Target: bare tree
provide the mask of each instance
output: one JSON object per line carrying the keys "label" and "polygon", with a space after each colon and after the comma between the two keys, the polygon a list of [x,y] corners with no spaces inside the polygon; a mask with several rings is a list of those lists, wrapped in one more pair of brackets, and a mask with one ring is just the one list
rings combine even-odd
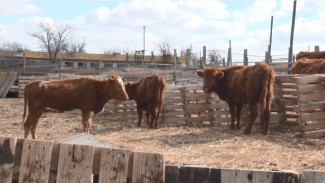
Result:
{"label": "bare tree", "polygon": [[39,25],[40,31],[38,32],[30,33],[31,36],[39,40],[41,45],[40,47],[44,50],[48,52],[50,59],[51,62],[56,62],[57,54],[61,52],[64,47],[67,47],[68,42],[70,34],[71,34],[72,30],[71,26],[68,25],[62,26],[51,25],[47,23],[40,23]]}
{"label": "bare tree", "polygon": [[171,48],[171,44],[167,41],[161,41],[158,45],[160,55],[162,56],[162,63],[170,63],[172,59]]}
{"label": "bare tree", "polygon": [[4,43],[0,46],[0,50],[4,51],[3,55],[6,57],[6,62],[9,62],[6,64],[10,64],[14,63],[19,62],[19,58],[15,55],[17,55],[17,53],[23,52],[23,48],[22,44],[15,42],[6,42],[8,43]]}
{"label": "bare tree", "polygon": [[83,42],[71,41],[69,42],[71,43],[63,45],[62,47],[62,51],[63,51],[71,56],[73,56],[77,53],[85,53],[85,48],[86,44],[83,40]]}
{"label": "bare tree", "polygon": [[218,68],[219,64],[223,63],[222,62],[222,58],[220,52],[217,50],[211,50],[210,52],[209,50],[208,59],[208,63],[212,65],[216,65]]}

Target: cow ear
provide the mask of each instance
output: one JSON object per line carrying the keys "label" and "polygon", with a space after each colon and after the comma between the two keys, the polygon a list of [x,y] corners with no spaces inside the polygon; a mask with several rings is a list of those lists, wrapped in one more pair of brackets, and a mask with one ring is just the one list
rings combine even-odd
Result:
{"label": "cow ear", "polygon": [[222,72],[218,72],[216,76],[216,80],[220,79],[224,77],[224,73]]}
{"label": "cow ear", "polygon": [[203,71],[202,70],[198,70],[197,73],[197,75],[203,78]]}

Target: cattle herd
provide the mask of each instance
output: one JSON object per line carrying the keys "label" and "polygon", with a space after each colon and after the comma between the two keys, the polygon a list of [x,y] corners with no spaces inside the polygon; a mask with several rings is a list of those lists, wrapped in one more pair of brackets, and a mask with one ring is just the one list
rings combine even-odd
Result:
{"label": "cattle herd", "polygon": [[[115,99],[120,101],[135,100],[137,105],[138,119],[138,126],[141,126],[142,110],[146,111],[147,124],[152,128],[158,128],[158,118],[164,104],[167,85],[164,77],[156,74],[151,76],[145,77],[134,83],[123,83],[121,76],[113,76],[106,79],[97,79],[93,77],[85,77],[77,79],[72,79],[48,81],[34,81],[27,84],[24,91],[24,112],[23,116],[24,124],[24,135],[27,139],[30,132],[34,140],[36,137],[36,129],[41,115],[45,112],[61,112],[77,109],[81,110],[82,118],[83,131],[89,133],[92,115],[102,112],[106,103],[111,99]],[[257,104],[260,104],[261,129],[263,134],[269,134],[269,126],[271,102],[273,95],[273,84],[275,79],[275,75],[273,69],[265,63],[260,63],[253,66],[230,66],[225,68],[217,69],[210,67],[197,71],[197,75],[203,78],[203,91],[207,93],[214,92],[223,100],[228,104],[231,117],[230,129],[241,129],[240,118],[242,107],[247,104],[249,108],[249,121],[243,134],[249,134],[257,116]],[[325,52],[300,52],[297,56],[297,61],[293,66],[291,70],[291,74],[306,74],[325,73]],[[28,109],[27,117],[25,121],[26,109]]]}

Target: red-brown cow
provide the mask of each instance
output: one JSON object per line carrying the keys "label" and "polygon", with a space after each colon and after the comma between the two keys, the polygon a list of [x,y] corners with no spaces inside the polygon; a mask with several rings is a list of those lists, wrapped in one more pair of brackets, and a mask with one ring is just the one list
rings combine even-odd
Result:
{"label": "red-brown cow", "polygon": [[296,55],[296,59],[297,61],[303,58],[316,59],[318,59],[325,58],[325,51],[319,52],[306,52],[302,51],[300,52]]}
{"label": "red-brown cow", "polygon": [[24,109],[23,120],[25,119],[26,111],[26,105],[28,105],[28,113],[26,121],[24,123],[25,138],[27,138],[30,131],[34,140],[36,137],[36,129],[39,119],[44,112],[59,112],[70,111],[76,109],[80,109],[82,113],[82,123],[84,132],[89,133],[89,129],[91,124],[91,112],[96,114],[104,110],[104,106],[110,99],[114,99],[124,101],[128,99],[124,84],[119,76],[112,76],[111,78],[105,79],[98,79],[91,77],[85,77],[77,79],[72,79],[49,81],[50,82],[37,80],[26,85],[24,93]]}
{"label": "red-brown cow", "polygon": [[304,58],[299,60],[292,66],[291,70],[291,74],[325,74],[325,58],[321,59],[310,59]]}
{"label": "red-brown cow", "polygon": [[216,92],[220,99],[225,100],[229,106],[229,110],[231,115],[231,123],[230,128],[235,130],[235,117],[237,120],[236,128],[240,130],[240,115],[243,104],[248,104],[250,113],[249,122],[244,132],[245,134],[249,134],[257,116],[257,103],[261,103],[261,124],[263,134],[269,134],[269,120],[270,116],[271,100],[273,96],[273,88],[272,88],[275,78],[273,69],[269,67],[266,63],[260,63],[253,66],[231,66],[226,68],[218,69],[207,67],[204,71],[200,70],[196,73],[203,78],[203,89],[205,93]]}
{"label": "red-brown cow", "polygon": [[126,91],[129,97],[129,100],[135,100],[137,105],[138,119],[138,126],[141,126],[142,110],[146,110],[147,122],[151,129],[152,127],[158,128],[158,120],[160,112],[162,109],[164,104],[165,98],[166,83],[165,78],[157,74],[156,74],[152,76],[145,77],[134,83],[126,83],[125,85]]}

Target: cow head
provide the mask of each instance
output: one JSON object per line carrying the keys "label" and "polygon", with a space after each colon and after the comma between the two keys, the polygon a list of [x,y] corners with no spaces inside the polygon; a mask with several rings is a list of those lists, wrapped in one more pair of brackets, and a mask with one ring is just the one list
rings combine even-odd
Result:
{"label": "cow head", "polygon": [[114,99],[122,101],[128,100],[128,96],[126,92],[124,83],[121,78],[120,76],[112,76],[112,77],[108,79],[109,85],[110,85],[111,97]]}
{"label": "cow head", "polygon": [[129,82],[125,83],[125,88],[129,98],[129,100],[135,99],[136,92],[136,88],[134,87],[137,87],[133,84]]}
{"label": "cow head", "polygon": [[224,77],[224,73],[216,69],[211,67],[207,67],[207,68],[202,71],[202,70],[197,71],[197,75],[203,78],[203,90],[205,93],[209,93],[215,91],[218,81]]}

